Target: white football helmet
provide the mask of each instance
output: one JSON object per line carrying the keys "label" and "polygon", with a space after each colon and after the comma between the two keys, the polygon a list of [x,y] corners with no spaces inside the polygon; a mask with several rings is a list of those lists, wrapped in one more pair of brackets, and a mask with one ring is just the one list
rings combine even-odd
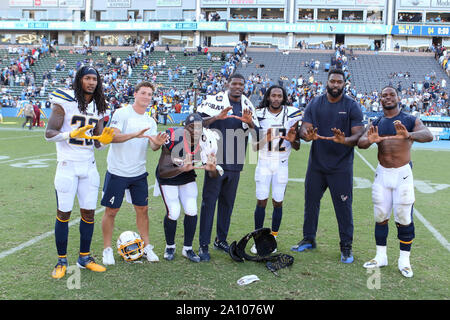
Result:
{"label": "white football helmet", "polygon": [[135,232],[131,231],[124,231],[119,237],[117,241],[117,245],[118,253],[127,261],[133,261],[139,259],[144,253],[144,243],[139,234]]}
{"label": "white football helmet", "polygon": [[217,141],[221,139],[217,132],[214,131],[210,129],[204,128],[203,127],[203,132],[201,138],[199,142],[201,149],[201,159],[204,165],[205,164],[207,163],[208,155],[212,153],[217,154],[218,146]]}

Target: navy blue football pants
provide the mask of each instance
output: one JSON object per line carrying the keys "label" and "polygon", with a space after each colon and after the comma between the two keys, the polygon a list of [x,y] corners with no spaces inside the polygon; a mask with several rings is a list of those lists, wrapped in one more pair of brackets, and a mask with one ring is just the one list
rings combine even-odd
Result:
{"label": "navy blue football pants", "polygon": [[226,240],[230,224],[230,220],[233,209],[240,176],[240,171],[231,171],[225,170],[223,175],[215,178],[210,178],[206,171],[203,188],[202,201],[200,213],[200,219],[199,240],[200,246],[209,245],[211,241],[211,236],[214,218],[216,203],[216,201],[218,206],[217,213],[217,238],[221,241]]}
{"label": "navy blue football pants", "polygon": [[338,224],[341,247],[351,244],[353,239],[352,197],[353,183],[353,170],[335,173],[325,173],[317,169],[308,167],[305,179],[305,198],[304,215],[303,234],[304,238],[310,240],[315,239],[318,226],[319,213],[320,209],[320,202],[325,191],[329,188]]}

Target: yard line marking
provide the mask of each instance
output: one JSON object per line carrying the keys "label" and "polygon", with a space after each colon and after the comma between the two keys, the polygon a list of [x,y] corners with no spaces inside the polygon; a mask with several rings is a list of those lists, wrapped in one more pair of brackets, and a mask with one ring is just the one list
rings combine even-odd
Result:
{"label": "yard line marking", "polygon": [[[450,253],[450,244],[425,218],[414,206],[413,211],[416,216],[432,234],[444,248],[446,248]],[[376,171],[374,167],[365,159],[361,153],[360,153],[355,149],[356,154],[368,165],[370,169],[374,172]]]}
{"label": "yard line marking", "polygon": [[12,140],[16,139],[29,138],[33,138],[38,137],[42,138],[42,135],[34,135],[30,136],[22,136],[6,137],[0,138],[0,140]]}
{"label": "yard line marking", "polygon": [[25,128],[12,128],[0,127],[0,131],[12,131],[23,132],[27,131],[32,132],[44,132],[45,130],[45,128],[35,128],[31,130],[29,130],[27,126],[26,130]]}
{"label": "yard line marking", "polygon": [[35,158],[39,158],[45,156],[47,156],[56,155],[56,151],[55,153],[44,154],[31,156],[19,158],[6,160],[4,161],[0,161],[0,164],[8,163],[10,162],[14,162],[19,160],[23,160]]}
{"label": "yard line marking", "polygon": [[[54,235],[54,230],[52,230],[38,236],[32,239],[6,251],[0,252],[0,259],[4,258],[14,253],[30,246],[36,243],[53,235]],[[81,218],[79,218],[70,222],[69,223],[69,228],[74,225],[78,224],[80,222]],[[97,214],[104,211],[106,207],[103,207],[96,209],[95,214]],[[151,190],[154,186],[154,184],[151,184],[148,189]]]}

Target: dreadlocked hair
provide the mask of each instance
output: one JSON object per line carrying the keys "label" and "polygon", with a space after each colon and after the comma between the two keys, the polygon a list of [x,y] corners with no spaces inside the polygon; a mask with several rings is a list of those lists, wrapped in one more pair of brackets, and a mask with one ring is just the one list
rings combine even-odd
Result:
{"label": "dreadlocked hair", "polygon": [[[75,76],[73,83],[73,87],[75,98],[78,103],[78,107],[81,112],[86,112],[88,104],[86,100],[83,92],[81,79],[82,79],[85,68],[91,68],[88,66],[84,66],[78,70]],[[94,91],[93,95],[93,99],[95,103],[96,108],[99,114],[105,113],[107,109],[107,105],[102,84],[102,80],[97,70],[96,69],[97,75],[97,85]]]}
{"label": "dreadlocked hair", "polygon": [[281,105],[286,105],[287,103],[287,95],[286,90],[281,86],[277,85],[273,85],[267,89],[260,104],[259,103],[258,109],[267,108],[271,107],[270,106],[270,101],[269,99],[272,89],[281,89],[283,94],[283,99]]}

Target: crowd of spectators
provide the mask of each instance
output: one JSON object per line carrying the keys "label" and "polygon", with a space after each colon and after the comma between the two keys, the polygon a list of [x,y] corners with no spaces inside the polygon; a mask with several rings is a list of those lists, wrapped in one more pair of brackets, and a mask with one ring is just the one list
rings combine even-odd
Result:
{"label": "crowd of spectators", "polygon": [[[316,80],[318,72],[327,72],[331,68],[338,68],[343,70],[346,78],[345,92],[359,102],[363,112],[382,112],[382,107],[380,101],[380,91],[375,90],[371,92],[359,92],[352,82],[352,75],[349,69],[349,61],[357,59],[353,52],[347,54],[344,46],[338,46],[333,54],[330,58],[330,63],[320,68],[320,60],[315,60],[305,61],[303,65],[308,71],[306,76],[300,75],[289,78],[283,75],[276,79],[270,79],[269,77],[258,74],[251,74],[248,78],[246,85],[245,94],[249,97],[256,94],[256,101],[260,101],[266,91],[271,85],[276,84],[281,85],[285,87],[288,95],[288,103],[303,110],[309,102],[315,97],[326,92],[326,84]],[[450,116],[449,102],[447,91],[447,79],[437,79],[436,72],[432,71],[425,75],[423,81],[413,82],[407,87],[403,87],[399,79],[410,77],[409,72],[394,72],[389,75],[386,84],[393,86],[397,89],[401,98],[400,105],[402,110],[409,113],[427,115],[435,115]]]}
{"label": "crowd of spectators", "polygon": [[[72,49],[83,54],[84,58],[77,62],[74,68],[67,67],[64,59],[58,59],[54,70],[49,70],[42,75],[42,85],[36,85],[36,80],[30,69],[37,59],[50,54],[58,58],[58,51],[49,50],[52,46],[44,46],[32,49],[16,47],[10,54],[2,57],[2,75],[0,79],[0,104],[5,107],[19,107],[18,101],[27,100],[41,107],[49,107],[49,102],[42,99],[48,95],[48,87],[62,86],[69,89],[77,69],[85,64],[96,67],[102,75],[105,94],[112,110],[132,102],[134,85],[129,78],[135,72],[139,74],[139,81],[149,81],[157,84],[158,89],[154,97],[153,113],[192,112],[194,107],[202,102],[205,95],[214,94],[224,90],[227,77],[234,72],[239,65],[243,67],[253,62],[252,57],[247,54],[247,41],[240,42],[228,53],[223,52],[218,56],[212,57],[207,47],[200,47],[193,51],[183,50],[184,56],[191,56],[194,60],[199,55],[205,55],[210,59],[220,60],[223,64],[218,72],[211,67],[191,70],[184,64],[177,61],[177,56],[166,49],[166,54],[156,59],[151,55],[156,46],[152,41],[135,44],[133,51],[123,58],[106,52],[94,58],[90,47]],[[379,92],[358,92],[352,81],[352,75],[348,66],[350,61],[357,58],[352,51],[347,53],[344,46],[337,46],[328,63],[321,65],[319,60],[304,61],[303,66],[308,69],[307,76],[301,75],[289,78],[283,75],[274,80],[256,73],[249,75],[245,84],[244,95],[260,101],[269,86],[275,84],[284,85],[288,94],[288,104],[302,109],[316,96],[326,92],[326,83],[316,80],[318,72],[326,72],[333,68],[343,69],[346,79],[346,92],[360,102],[363,111],[371,111],[380,112]],[[397,88],[402,97],[401,104],[404,111],[426,114],[449,115],[447,88],[447,79],[437,79],[435,71],[426,75],[422,81],[414,82],[408,87],[403,88],[399,78],[407,78],[411,75],[407,72],[392,72],[387,79],[388,83]],[[445,47],[435,47],[436,58],[444,70],[448,70],[448,53]],[[12,95],[9,89],[10,81],[15,85],[24,86],[20,97]],[[193,73],[188,76],[192,81],[188,87],[177,85],[180,78],[186,77],[188,72]],[[174,85],[168,88],[159,84],[159,79],[164,76]],[[67,76],[56,77],[54,71],[67,71]],[[262,70],[265,65],[257,64]]]}

